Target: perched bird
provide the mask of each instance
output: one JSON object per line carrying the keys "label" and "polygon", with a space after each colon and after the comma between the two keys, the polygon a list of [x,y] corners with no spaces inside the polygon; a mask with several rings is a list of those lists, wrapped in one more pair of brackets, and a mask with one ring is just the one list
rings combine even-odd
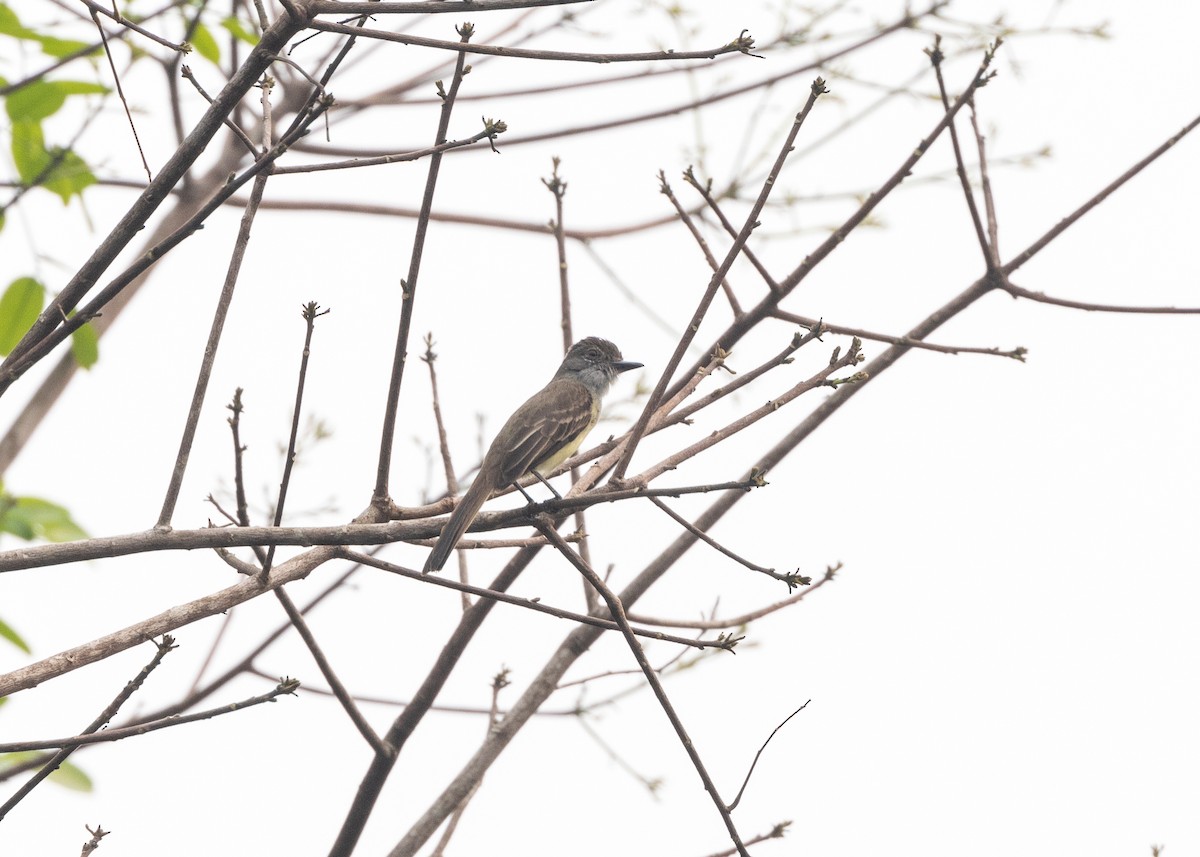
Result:
{"label": "perched bird", "polygon": [[452,513],[424,566],[424,573],[440,570],[493,491],[513,484],[531,470],[545,476],[578,450],[583,440],[598,421],[602,398],[621,372],[642,367],[641,363],[625,361],[614,343],[595,337],[587,337],[572,345],[550,383],[518,408],[500,430],[484,457],[477,476]]}

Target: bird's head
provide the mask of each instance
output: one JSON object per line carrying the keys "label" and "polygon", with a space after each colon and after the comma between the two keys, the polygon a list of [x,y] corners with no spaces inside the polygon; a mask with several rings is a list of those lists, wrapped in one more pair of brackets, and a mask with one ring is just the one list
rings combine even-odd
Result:
{"label": "bird's head", "polygon": [[620,373],[644,366],[641,363],[623,360],[620,350],[610,341],[597,337],[587,337],[575,343],[568,351],[555,377],[573,377],[590,388],[598,395],[603,395],[615,380]]}

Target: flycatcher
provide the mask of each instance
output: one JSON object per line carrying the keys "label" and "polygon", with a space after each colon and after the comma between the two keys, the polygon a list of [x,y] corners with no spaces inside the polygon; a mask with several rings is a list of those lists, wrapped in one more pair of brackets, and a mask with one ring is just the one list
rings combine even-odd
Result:
{"label": "flycatcher", "polygon": [[602,398],[621,372],[642,367],[641,363],[625,361],[614,343],[595,337],[588,337],[572,345],[551,381],[516,410],[500,430],[484,457],[477,476],[449,518],[424,566],[423,573],[440,570],[493,491],[513,484],[531,470],[545,476],[578,450],[583,440],[598,421]]}

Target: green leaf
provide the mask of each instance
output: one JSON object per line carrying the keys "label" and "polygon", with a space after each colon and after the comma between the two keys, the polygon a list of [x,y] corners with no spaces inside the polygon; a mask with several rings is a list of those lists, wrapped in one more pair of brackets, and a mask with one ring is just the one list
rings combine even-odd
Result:
{"label": "green leaf", "polygon": [[256,46],[259,41],[258,35],[246,27],[244,23],[239,19],[235,17],[228,17],[221,21],[221,26],[237,39],[251,46]]}
{"label": "green leaf", "polygon": [[[58,769],[49,775],[48,779],[72,790],[88,792],[92,791],[94,787],[90,777],[75,765],[69,762],[64,762]],[[22,751],[0,755],[0,771],[15,767],[32,759],[49,759],[49,754],[37,751]]]}
{"label": "green leaf", "polygon": [[0,34],[8,35],[28,39],[37,35],[32,31],[20,24],[19,20],[15,13],[11,10],[7,4],[0,3]]}
{"label": "green leaf", "polygon": [[92,780],[82,769],[68,761],[63,763],[59,768],[48,776],[49,780],[55,782],[59,785],[71,790],[83,792],[92,792],[94,787]]}
{"label": "green leaf", "polygon": [[7,640],[27,654],[31,654],[31,649],[15,630],[0,618],[0,636]]}
{"label": "green leaf", "polygon": [[66,93],[49,81],[35,81],[9,94],[5,100],[5,108],[9,118],[15,121],[25,120],[33,122],[38,122],[52,115],[62,107],[66,99]]}
{"label": "green leaf", "polygon": [[83,81],[58,81],[54,82],[68,95],[85,94],[107,94],[111,92],[111,88],[99,83]]}
{"label": "green leaf", "polygon": [[[44,53],[52,57],[60,59],[84,50],[89,47],[89,43],[80,41],[60,39],[52,36],[38,36],[36,39],[40,44]],[[82,56],[97,56],[103,53],[101,46],[97,46]]]}
{"label": "green leaf", "polygon": [[87,538],[87,533],[72,520],[67,509],[44,499],[32,497],[7,498],[11,502],[0,517],[0,530],[9,532],[27,540],[41,538],[51,542],[63,542]]}
{"label": "green leaf", "polygon": [[0,355],[7,356],[36,320],[44,305],[45,295],[45,287],[36,279],[29,277],[21,277],[11,283],[0,297]]}
{"label": "green leaf", "polygon": [[7,115],[14,121],[25,120],[38,122],[52,115],[60,109],[69,95],[84,94],[107,94],[110,90],[101,84],[82,81],[55,81],[35,80],[8,95],[5,104]]}
{"label": "green leaf", "polygon": [[[71,40],[66,40],[51,36],[41,34],[21,24],[18,17],[7,4],[0,3],[0,34],[7,35],[20,39],[38,42],[42,48],[43,52],[56,58],[61,58],[74,53],[87,47],[88,43]],[[98,46],[92,53],[93,55],[101,51]]]}
{"label": "green leaf", "polygon": [[72,332],[72,352],[77,364],[84,369],[90,369],[98,360],[98,335],[94,326],[89,322]]}
{"label": "green leaf", "polygon": [[192,34],[191,43],[200,55],[214,64],[219,64],[220,58],[220,50],[217,42],[209,29],[203,23],[198,23]]}
{"label": "green leaf", "polygon": [[85,188],[97,182],[97,180],[85,161],[72,150],[57,148],[49,154],[52,160],[57,162],[42,179],[40,185],[59,195],[65,205],[72,196],[81,194]]}
{"label": "green leaf", "polygon": [[19,176],[24,183],[32,183],[43,171],[49,163],[49,155],[46,151],[40,123],[28,121],[14,121],[11,130],[11,151]]}
{"label": "green leaf", "polygon": [[65,204],[97,180],[85,161],[71,149],[57,147],[48,151],[40,122],[59,110],[69,95],[107,93],[108,89],[100,84],[81,81],[36,81],[10,95],[6,100],[5,108],[12,122],[11,135],[11,150],[18,174],[25,185],[36,183],[57,194]]}
{"label": "green leaf", "polygon": [[19,517],[10,514],[11,510],[7,510],[4,514],[0,515],[0,532],[8,532],[26,541],[33,541],[36,537],[36,533],[29,522]]}

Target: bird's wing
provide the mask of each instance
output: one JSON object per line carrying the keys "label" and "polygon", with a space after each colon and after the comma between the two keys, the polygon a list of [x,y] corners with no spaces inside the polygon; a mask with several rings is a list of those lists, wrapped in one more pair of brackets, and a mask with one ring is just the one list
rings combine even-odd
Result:
{"label": "bird's wing", "polygon": [[510,434],[506,439],[505,450],[495,450],[503,455],[505,465],[497,485],[510,484],[578,438],[595,424],[597,413],[592,394],[586,387],[578,382],[558,379],[520,407],[501,431],[497,438]]}

